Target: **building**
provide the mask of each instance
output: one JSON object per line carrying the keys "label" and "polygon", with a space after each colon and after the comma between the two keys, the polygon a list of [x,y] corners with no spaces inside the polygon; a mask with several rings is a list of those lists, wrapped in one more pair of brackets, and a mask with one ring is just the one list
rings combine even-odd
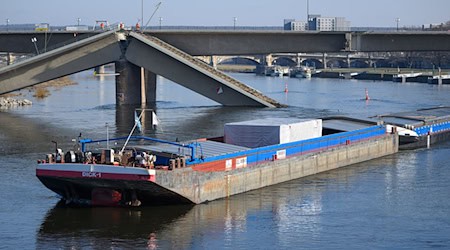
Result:
{"label": "building", "polygon": [[324,31],[350,31],[350,22],[343,17],[323,17],[320,15],[308,15],[308,21],[297,21],[294,19],[284,19],[284,30],[303,31],[307,30]]}
{"label": "building", "polygon": [[343,17],[335,17],[335,30],[338,31],[350,31],[351,29],[350,21],[348,21]]}
{"label": "building", "polygon": [[308,26],[308,22],[304,21],[294,21],[290,23],[290,28],[289,30],[301,31],[305,31],[309,29]]}

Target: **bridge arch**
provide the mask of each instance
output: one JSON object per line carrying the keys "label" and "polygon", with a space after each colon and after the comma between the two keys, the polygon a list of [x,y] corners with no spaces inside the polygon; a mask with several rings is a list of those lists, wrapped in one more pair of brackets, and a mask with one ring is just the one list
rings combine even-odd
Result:
{"label": "bridge arch", "polygon": [[272,62],[273,65],[284,66],[293,67],[297,66],[297,62],[291,57],[283,56],[279,56],[281,57],[276,57]]}
{"label": "bridge arch", "polygon": [[327,60],[327,67],[330,68],[347,68],[347,62],[345,60],[339,59],[331,59]]}
{"label": "bridge arch", "polygon": [[243,65],[260,65],[260,63],[258,61],[251,57],[221,57],[218,61],[218,65],[228,64]]}
{"label": "bridge arch", "polygon": [[390,67],[397,68],[397,67],[402,68],[409,68],[409,62],[405,59],[397,59],[389,61],[389,63]]}
{"label": "bridge arch", "polygon": [[301,65],[303,66],[312,67],[320,69],[320,68],[324,68],[324,67],[323,63],[318,59],[310,58],[308,59],[302,60]]}
{"label": "bridge arch", "polygon": [[370,67],[370,63],[368,61],[360,59],[355,59],[350,61],[350,67],[353,68],[366,68]]}
{"label": "bridge arch", "polygon": [[374,62],[374,66],[378,68],[387,68],[391,67],[391,63],[390,60],[386,59],[379,59]]}

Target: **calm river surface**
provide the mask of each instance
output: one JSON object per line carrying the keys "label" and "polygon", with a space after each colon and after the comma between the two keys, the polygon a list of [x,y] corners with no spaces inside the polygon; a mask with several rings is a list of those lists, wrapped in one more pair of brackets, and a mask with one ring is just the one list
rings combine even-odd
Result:
{"label": "calm river surface", "polygon": [[[231,197],[195,206],[173,206],[138,208],[67,208],[57,206],[58,197],[42,185],[35,176],[36,159],[43,158],[44,154],[53,150],[52,140],[57,140],[63,149],[72,145],[71,140],[81,132],[84,137],[105,138],[105,122],[114,135],[126,135],[133,125],[133,107],[116,107],[114,77],[99,78],[92,76],[92,72],[82,72],[71,77],[79,84],[58,89],[51,89],[51,95],[43,100],[35,100],[27,90],[22,94],[33,101],[33,106],[0,111],[0,249],[121,249],[125,248],[142,249],[275,249],[397,249],[450,248],[450,143],[437,145],[428,150],[403,151],[398,154]],[[286,117],[313,118],[336,114],[366,117],[378,114],[442,105],[450,105],[450,87],[423,84],[321,79],[296,79],[263,77],[247,74],[233,74],[233,76],[290,107],[281,109],[223,107],[164,79],[159,79],[156,111],[161,125],[154,131],[146,120],[146,135],[171,140],[181,140],[222,135],[223,123],[269,117]],[[371,101],[364,101],[365,87],[369,92]],[[288,84],[288,94],[283,91]]]}

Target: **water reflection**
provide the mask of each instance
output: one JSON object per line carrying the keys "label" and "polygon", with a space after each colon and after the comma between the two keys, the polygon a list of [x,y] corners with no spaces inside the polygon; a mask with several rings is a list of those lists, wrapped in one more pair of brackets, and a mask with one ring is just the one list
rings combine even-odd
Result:
{"label": "water reflection", "polygon": [[184,205],[180,206],[152,207],[131,209],[113,208],[71,208],[57,205],[49,211],[39,229],[37,239],[37,249],[66,248],[73,248],[77,249],[86,247],[103,249],[107,248],[124,247],[126,248],[136,246],[141,247],[148,243],[150,248],[159,245],[157,241],[167,224],[186,214],[193,207]]}

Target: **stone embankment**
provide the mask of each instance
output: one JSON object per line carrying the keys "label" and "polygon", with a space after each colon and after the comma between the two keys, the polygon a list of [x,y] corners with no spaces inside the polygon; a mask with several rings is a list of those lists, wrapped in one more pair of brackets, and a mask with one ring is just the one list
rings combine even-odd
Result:
{"label": "stone embankment", "polygon": [[10,97],[0,97],[0,108],[5,108],[23,106],[32,105],[32,103],[30,100],[24,99],[18,99]]}

